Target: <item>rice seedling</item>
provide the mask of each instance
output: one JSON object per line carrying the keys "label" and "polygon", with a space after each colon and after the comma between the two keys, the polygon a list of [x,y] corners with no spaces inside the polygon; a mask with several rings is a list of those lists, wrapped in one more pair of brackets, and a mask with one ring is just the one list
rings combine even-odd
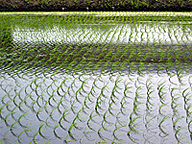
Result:
{"label": "rice seedling", "polygon": [[152,95],[151,94],[155,91],[151,89],[153,88],[152,83],[153,82],[148,83],[147,81],[146,85],[147,89],[147,99],[146,106],[147,110],[151,110],[150,109],[154,104],[152,102]]}
{"label": "rice seedling", "polygon": [[166,115],[161,121],[160,120],[159,127],[160,129],[163,134],[168,135],[168,131],[167,133],[163,128],[162,125],[165,121],[167,117]]}
{"label": "rice seedling", "polygon": [[13,131],[14,124],[15,125],[18,123],[20,123],[21,118],[26,115],[25,113],[23,114],[19,117],[17,121],[10,126],[10,130],[13,135],[19,138],[19,134],[18,137]]}

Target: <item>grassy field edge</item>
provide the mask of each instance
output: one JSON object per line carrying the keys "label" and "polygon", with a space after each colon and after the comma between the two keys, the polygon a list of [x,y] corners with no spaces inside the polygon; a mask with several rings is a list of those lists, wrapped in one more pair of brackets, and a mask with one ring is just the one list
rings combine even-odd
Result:
{"label": "grassy field edge", "polygon": [[65,14],[70,15],[89,15],[106,16],[110,16],[108,15],[115,16],[134,16],[138,15],[155,16],[190,16],[190,17],[192,16],[192,12],[144,12],[146,11],[140,12],[99,12],[95,11],[89,12],[81,12],[75,11],[77,12],[0,12],[0,15],[7,15],[12,14],[10,15],[19,14],[26,15],[30,14],[39,15],[67,15]]}

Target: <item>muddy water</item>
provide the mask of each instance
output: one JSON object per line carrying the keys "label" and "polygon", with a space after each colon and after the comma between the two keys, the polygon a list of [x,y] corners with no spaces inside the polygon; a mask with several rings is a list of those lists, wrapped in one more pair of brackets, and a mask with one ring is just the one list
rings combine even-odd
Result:
{"label": "muddy water", "polygon": [[[192,121],[192,111],[191,107],[192,103],[192,71],[190,58],[187,63],[182,62],[180,57],[188,55],[190,57],[191,37],[190,33],[191,29],[191,25],[177,24],[172,24],[164,22],[158,23],[145,22],[141,24],[121,23],[114,21],[106,24],[102,23],[98,24],[91,21],[74,22],[74,25],[69,26],[69,21],[59,17],[44,17],[35,20],[33,16],[26,17],[22,15],[19,22],[11,23],[19,17],[11,17],[10,22],[5,22],[6,18],[3,16],[4,28],[1,27],[1,40],[0,59],[1,63],[0,68],[0,142],[5,143],[98,143],[186,143],[191,143]],[[160,58],[164,58],[168,50],[172,50],[170,54],[174,54],[173,62],[167,60],[171,55],[166,55],[167,59],[164,63],[151,61],[158,56],[153,56],[156,52],[165,50],[159,53]],[[146,52],[147,48],[152,56],[147,58],[146,53],[139,57],[139,52]],[[134,62],[137,58],[143,58],[142,62]],[[132,58],[131,53],[137,57]],[[50,22],[43,21],[46,18]],[[119,55],[124,58],[118,59]],[[108,53],[111,56],[105,57]],[[104,56],[100,56],[103,52]]]}

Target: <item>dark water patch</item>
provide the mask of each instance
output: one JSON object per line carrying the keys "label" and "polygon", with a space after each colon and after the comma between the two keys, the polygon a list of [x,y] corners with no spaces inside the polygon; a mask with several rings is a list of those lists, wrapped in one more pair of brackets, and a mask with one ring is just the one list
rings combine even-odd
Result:
{"label": "dark water patch", "polygon": [[191,55],[191,46],[187,45],[132,45],[100,45],[98,44],[82,45],[50,44],[40,44],[32,45],[25,43],[27,44],[20,44],[16,46],[14,45],[6,49],[1,49],[1,61],[7,63],[13,62],[17,62],[25,64],[26,63],[31,64],[36,63],[48,65],[52,64],[55,65],[66,64],[72,62],[76,63],[81,61],[86,62],[144,62],[192,62]]}

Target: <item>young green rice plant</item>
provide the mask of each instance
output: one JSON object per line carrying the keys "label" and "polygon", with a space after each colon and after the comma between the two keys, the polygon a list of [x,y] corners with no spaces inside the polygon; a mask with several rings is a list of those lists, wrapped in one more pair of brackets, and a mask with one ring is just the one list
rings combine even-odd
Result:
{"label": "young green rice plant", "polygon": [[[67,91],[68,95],[71,95],[70,92],[71,91],[75,93],[75,90],[73,89],[73,85],[75,85],[75,80],[78,78],[74,78],[70,86],[69,85]],[[70,100],[71,103],[72,99],[74,96],[72,96]]]}
{"label": "young green rice plant", "polygon": [[76,115],[77,114],[76,109],[77,111],[77,106],[74,105],[76,104],[75,101],[72,101],[71,103],[71,107],[70,108],[72,112]]}
{"label": "young green rice plant", "polygon": [[105,127],[104,124],[106,123],[111,126],[114,124],[106,119],[109,117],[109,110],[106,110],[104,114],[103,115],[103,119],[102,123],[103,129],[107,131],[111,131],[111,130]]}
{"label": "young green rice plant", "polygon": [[119,90],[117,89],[121,90],[122,89],[119,85],[119,84],[122,80],[120,76],[119,74],[115,81],[114,90],[116,92],[119,94],[121,93],[117,91]]}
{"label": "young green rice plant", "polygon": [[42,112],[42,108],[39,108],[36,113],[36,117],[37,117],[39,121],[45,123],[45,121],[44,120],[40,118],[40,113]]}
{"label": "young green rice plant", "polygon": [[22,134],[27,132],[30,131],[29,129],[25,128],[24,130],[19,133],[18,138],[18,142],[21,143],[22,143],[23,140],[20,140],[20,138],[22,135]]}
{"label": "young green rice plant", "polygon": [[17,108],[14,108],[13,110],[8,113],[5,117],[6,118],[3,118],[4,121],[7,127],[8,125],[10,128],[10,124],[7,122],[9,121],[8,117],[16,113],[13,111]]}
{"label": "young green rice plant", "polygon": [[57,108],[58,111],[61,115],[63,113],[61,109],[60,108],[60,107],[64,107],[62,102],[67,99],[64,99],[65,95],[66,97],[66,92],[63,96],[64,97],[61,97],[58,103]]}
{"label": "young green rice plant", "polygon": [[191,104],[189,105],[186,107],[185,107],[187,115],[187,121],[189,121],[191,119],[188,120],[188,117],[190,117],[192,113],[191,111],[192,105]]}
{"label": "young green rice plant", "polygon": [[[177,107],[181,106],[183,104],[177,103],[177,101],[180,97],[180,95],[178,94],[174,94],[176,95],[171,94],[172,98],[171,106],[174,112],[177,112]],[[171,93],[172,93],[172,92],[171,91]]]}
{"label": "young green rice plant", "polygon": [[82,130],[84,128],[79,126],[78,125],[79,122],[77,121],[83,122],[83,121],[80,117],[80,112],[82,112],[82,109],[78,111],[75,117],[76,118],[74,118],[72,123],[75,123],[74,128],[76,128],[78,130]]}
{"label": "young green rice plant", "polygon": [[101,112],[105,110],[102,108],[102,104],[104,101],[101,96],[103,95],[100,94],[97,99],[96,102],[95,109],[96,113],[100,116],[102,115]]}
{"label": "young green rice plant", "polygon": [[183,117],[179,117],[175,119],[173,123],[173,128],[176,129],[177,129],[176,125],[179,121],[179,120],[183,119]]}
{"label": "young green rice plant", "polygon": [[67,130],[62,124],[62,120],[64,120],[64,121],[69,123],[71,122],[67,120],[66,117],[68,114],[69,116],[69,110],[65,110],[62,115],[60,119],[59,120],[59,124],[61,128],[65,131]]}
{"label": "young green rice plant", "polygon": [[[75,96],[75,97],[78,103],[79,101],[80,104],[83,103],[79,100],[78,95],[81,94],[82,96],[81,91],[83,90],[84,82],[83,82],[80,88],[76,91]],[[85,92],[86,92],[86,91],[85,90]]]}
{"label": "young green rice plant", "polygon": [[147,131],[151,131],[150,124],[151,126],[150,122],[151,122],[158,117],[156,116],[154,116],[150,118],[148,118],[148,114],[149,115],[151,114],[148,112],[145,117],[145,126],[147,130]]}
{"label": "young green rice plant", "polygon": [[[90,100],[89,96],[89,95],[85,97],[83,105],[85,110],[86,109],[90,109],[90,108],[87,103],[88,103],[89,98]],[[88,113],[84,110],[83,111],[84,113],[88,115]]]}
{"label": "young green rice plant", "polygon": [[159,128],[163,134],[167,136],[168,134],[169,133],[165,131],[163,127],[163,123],[165,123],[165,121],[167,118],[167,116],[163,116],[165,117],[160,121],[159,126]]}
{"label": "young green rice plant", "polygon": [[113,137],[114,137],[112,142],[118,141],[119,142],[123,142],[123,139],[120,138],[121,134],[115,134],[118,132],[115,132],[122,128],[122,126],[117,126],[119,127],[115,127],[115,129],[113,131]]}
{"label": "young green rice plant", "polygon": [[176,140],[177,138],[178,143],[182,143],[182,141],[180,139],[179,132],[184,128],[180,127],[176,130],[175,134]]}
{"label": "young green rice plant", "polygon": [[[188,90],[190,89],[188,88],[184,89],[184,91],[182,93],[183,98],[184,96],[184,101],[186,105],[189,101],[191,96],[189,91]],[[187,91],[188,91],[189,92],[187,92]]]}
{"label": "young green rice plant", "polygon": [[114,86],[112,92],[110,99],[110,101],[111,99],[114,104],[117,102],[115,102],[116,100],[115,99],[119,100],[117,99],[119,98],[115,95],[116,91],[116,86]]}
{"label": "young green rice plant", "polygon": [[189,88],[186,88],[182,93],[182,95],[184,99],[184,108],[186,112],[186,116],[187,114],[186,119],[187,124],[190,120],[191,112],[191,110],[190,109],[192,105],[191,104],[190,102],[191,98],[190,91],[189,93]]}
{"label": "young green rice plant", "polygon": [[[57,107],[53,107],[49,115],[49,119],[50,117],[52,121],[56,122],[58,121],[54,119],[54,115],[55,111],[58,111]],[[47,119],[48,119],[48,118],[47,117]]]}
{"label": "young green rice plant", "polygon": [[94,121],[93,118],[97,116],[95,115],[94,114],[95,110],[94,112],[93,110],[89,116],[89,119],[87,121],[87,125],[89,129],[95,132],[96,132],[96,130],[93,126],[92,128],[90,123],[92,122],[90,121]]}
{"label": "young green rice plant", "polygon": [[36,136],[37,136],[39,132],[38,132],[33,135],[33,139],[29,142],[29,144],[36,143]]}
{"label": "young green rice plant", "polygon": [[134,113],[133,111],[130,115],[129,125],[128,123],[128,125],[130,130],[129,130],[127,134],[128,136],[131,140],[131,141],[135,142],[139,140],[135,138],[134,139],[131,135],[131,132],[136,132],[137,130],[136,129],[136,125],[137,127],[138,123],[135,124],[134,122],[141,117],[134,117]]}
{"label": "young green rice plant", "polygon": [[7,101],[9,102],[2,104],[4,105],[0,107],[0,118],[4,120],[5,122],[4,116],[3,118],[2,112],[4,109],[4,107],[8,107],[9,103],[10,102],[12,101]]}
{"label": "young green rice plant", "polygon": [[[95,83],[99,81],[97,77],[96,79],[94,79],[92,88],[94,89],[94,87],[100,89],[100,87],[96,84],[98,83]],[[100,76],[101,76],[101,75],[100,74]]]}
{"label": "young green rice plant", "polygon": [[113,106],[115,103],[116,102],[111,99],[110,101],[111,101],[109,104],[108,110],[111,115],[114,116],[115,116],[113,113]]}
{"label": "young green rice plant", "polygon": [[59,139],[61,140],[63,138],[57,134],[56,129],[61,125],[59,124],[58,124],[54,126],[54,131],[53,131],[55,136]]}
{"label": "young green rice plant", "polygon": [[164,104],[165,102],[165,98],[167,93],[165,92],[163,92],[163,90],[165,87],[165,85],[163,81],[162,83],[158,85],[157,90],[158,88],[158,94],[160,98],[161,103]]}
{"label": "young green rice plant", "polygon": [[151,89],[153,88],[152,83],[153,82],[149,82],[149,78],[146,82],[147,94],[147,99],[146,106],[147,110],[150,110],[150,107],[154,105],[153,104],[151,101],[152,101],[152,95],[151,94],[155,91]]}
{"label": "young green rice plant", "polygon": [[88,92],[88,97],[87,97],[90,102],[93,103],[94,101],[95,100],[91,99],[91,96],[95,97],[96,90],[95,92],[93,84],[89,93]]}
{"label": "young green rice plant", "polygon": [[18,135],[15,133],[14,133],[13,129],[16,124],[19,123],[20,123],[21,118],[27,114],[25,113],[23,113],[18,119],[17,121],[10,126],[10,130],[13,135],[17,137],[19,137],[19,135]]}
{"label": "young green rice plant", "polygon": [[45,137],[42,133],[42,129],[45,124],[43,124],[39,127],[38,131],[39,135],[45,139],[49,139]]}
{"label": "young green rice plant", "polygon": [[101,95],[105,98],[107,98],[107,95],[105,95],[104,91],[107,91],[109,93],[108,89],[107,88],[107,87],[109,83],[110,82],[106,83],[107,84],[103,86],[101,90]]}
{"label": "young green rice plant", "polygon": [[[130,96],[132,92],[131,90],[132,86],[131,87],[131,82],[125,83],[127,82],[124,82],[124,86],[125,86],[124,92],[123,92],[125,97],[129,98],[133,98]],[[129,95],[128,96],[128,94],[129,94]]]}
{"label": "young green rice plant", "polygon": [[143,104],[140,102],[138,102],[137,98],[138,96],[136,94],[135,100],[133,104],[134,106],[133,107],[133,111],[136,115],[140,115],[138,107],[139,107],[139,105]]}
{"label": "young green rice plant", "polygon": [[68,134],[70,138],[73,138],[71,139],[77,141],[75,137],[74,136],[73,132],[72,134],[72,129],[75,127],[76,123],[72,123],[68,130]]}
{"label": "young green rice plant", "polygon": [[103,128],[101,128],[103,127],[99,128],[97,134],[99,135],[99,139],[100,137],[103,141],[104,142],[108,139],[109,141],[109,139],[103,136],[102,133]]}
{"label": "young green rice plant", "polygon": [[144,68],[144,63],[142,62],[140,62],[138,66],[138,72],[140,76],[144,76],[144,73],[143,75],[142,71]]}
{"label": "young green rice plant", "polygon": [[[112,130],[110,130],[110,127],[114,126],[113,125],[112,123],[111,125],[105,122],[103,118],[102,125],[102,127],[100,129],[102,128],[104,131],[109,132],[110,132],[111,134]],[[109,141],[109,139],[105,137],[105,139],[108,139]],[[98,129],[98,131],[99,131],[99,130]]]}
{"label": "young green rice plant", "polygon": [[192,136],[192,132],[191,127],[192,120],[190,120],[188,124],[188,129],[190,134],[190,138]]}
{"label": "young green rice plant", "polygon": [[120,102],[121,106],[120,111],[121,114],[126,115],[128,115],[122,110],[126,109],[126,105],[125,107],[124,105],[128,104],[128,101],[126,101],[126,97],[123,97]]}

